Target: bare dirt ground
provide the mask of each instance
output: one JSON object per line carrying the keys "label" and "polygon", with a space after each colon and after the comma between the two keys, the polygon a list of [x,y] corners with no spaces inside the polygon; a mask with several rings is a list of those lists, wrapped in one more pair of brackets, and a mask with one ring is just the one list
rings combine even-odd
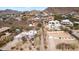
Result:
{"label": "bare dirt ground", "polygon": [[[58,49],[56,49],[56,45],[62,43],[66,43],[73,44],[77,44],[79,47],[79,45],[78,42],[79,44],[78,39],[77,41],[74,37],[74,40],[69,40],[59,39],[59,40],[51,38],[51,37],[49,39],[49,35],[50,36],[54,37],[52,34],[48,33],[49,31],[45,29],[46,36],[47,46],[48,46],[47,51],[61,51]],[[79,48],[77,49],[75,50],[78,51],[79,49]]]}

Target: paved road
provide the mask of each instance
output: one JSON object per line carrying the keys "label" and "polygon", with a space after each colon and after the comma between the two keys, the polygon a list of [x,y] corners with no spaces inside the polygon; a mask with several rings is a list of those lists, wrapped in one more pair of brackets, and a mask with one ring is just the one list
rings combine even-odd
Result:
{"label": "paved road", "polygon": [[44,49],[45,43],[45,39],[46,39],[45,35],[44,26],[44,22],[42,23],[41,34],[41,50],[44,51],[45,51],[45,47]]}
{"label": "paved road", "polygon": [[43,52],[44,50],[44,35],[43,37],[44,33],[43,35],[43,29],[41,29],[41,47],[40,47]]}

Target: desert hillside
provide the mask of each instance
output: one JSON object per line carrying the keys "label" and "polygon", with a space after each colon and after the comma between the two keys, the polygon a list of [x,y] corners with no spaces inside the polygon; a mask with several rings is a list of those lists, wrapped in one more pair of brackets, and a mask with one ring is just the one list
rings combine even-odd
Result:
{"label": "desert hillside", "polygon": [[49,7],[44,10],[44,11],[49,13],[53,12],[52,13],[64,14],[67,14],[73,12],[77,14],[79,14],[79,7]]}

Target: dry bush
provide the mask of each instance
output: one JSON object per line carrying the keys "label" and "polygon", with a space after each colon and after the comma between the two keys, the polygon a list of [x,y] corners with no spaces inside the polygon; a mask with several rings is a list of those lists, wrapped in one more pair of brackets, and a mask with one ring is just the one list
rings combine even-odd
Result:
{"label": "dry bush", "polygon": [[56,48],[56,49],[67,50],[74,50],[78,48],[79,47],[75,44],[74,43],[70,44],[65,43],[61,43],[57,45]]}

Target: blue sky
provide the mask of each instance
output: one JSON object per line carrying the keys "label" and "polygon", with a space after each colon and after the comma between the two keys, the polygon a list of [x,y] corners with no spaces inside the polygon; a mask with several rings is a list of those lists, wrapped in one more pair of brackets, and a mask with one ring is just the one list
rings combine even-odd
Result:
{"label": "blue sky", "polygon": [[10,9],[15,10],[22,11],[26,11],[37,10],[43,10],[47,8],[48,7],[0,7],[0,10]]}

